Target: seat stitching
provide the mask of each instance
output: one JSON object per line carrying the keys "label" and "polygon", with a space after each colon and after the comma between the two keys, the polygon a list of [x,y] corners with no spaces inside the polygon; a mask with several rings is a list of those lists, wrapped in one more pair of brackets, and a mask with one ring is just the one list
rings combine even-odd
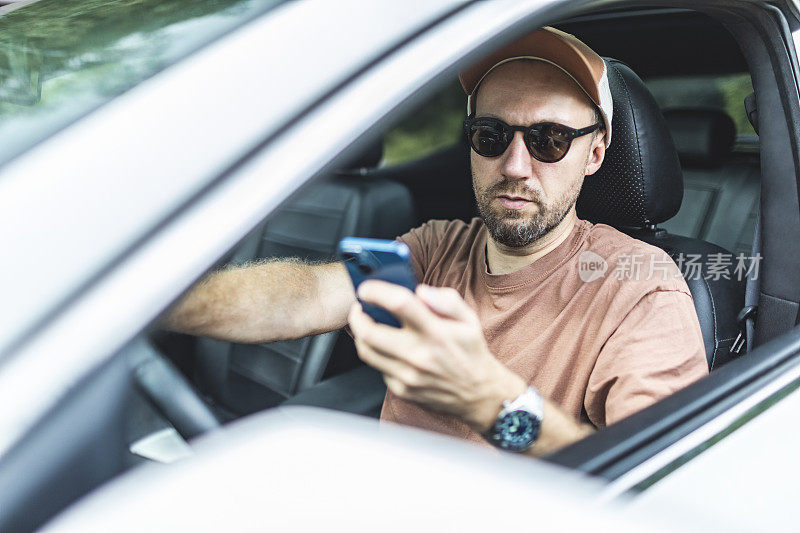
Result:
{"label": "seat stitching", "polygon": [[719,341],[720,343],[728,341],[734,340],[738,337],[730,337],[732,338],[719,339]]}
{"label": "seat stitching", "polygon": [[713,331],[714,335],[714,349],[712,353],[712,362],[711,360],[710,370],[713,370],[717,351],[718,347],[717,330],[716,312],[714,300],[713,295],[708,284],[706,279],[703,277],[703,281],[706,287],[711,301],[712,307],[712,315],[714,327]]}
{"label": "seat stitching", "polygon": [[[633,123],[634,131],[638,132],[636,116],[636,111],[632,103],[632,99],[624,77],[615,69],[615,74],[619,79],[627,97]],[[645,171],[644,164],[642,158],[642,152],[641,145],[639,141],[639,137],[637,132],[636,141],[637,154],[642,175],[641,183],[643,192],[646,198],[646,180],[644,179]],[[640,207],[640,214],[642,219],[646,221],[648,220],[646,207],[643,203]]]}

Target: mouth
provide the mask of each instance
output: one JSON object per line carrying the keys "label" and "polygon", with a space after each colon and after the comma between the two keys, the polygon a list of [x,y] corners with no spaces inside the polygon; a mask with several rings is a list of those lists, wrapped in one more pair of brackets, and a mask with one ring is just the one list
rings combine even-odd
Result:
{"label": "mouth", "polygon": [[497,198],[500,202],[502,206],[508,209],[515,210],[519,210],[532,203],[532,201],[526,198],[514,195],[498,195]]}

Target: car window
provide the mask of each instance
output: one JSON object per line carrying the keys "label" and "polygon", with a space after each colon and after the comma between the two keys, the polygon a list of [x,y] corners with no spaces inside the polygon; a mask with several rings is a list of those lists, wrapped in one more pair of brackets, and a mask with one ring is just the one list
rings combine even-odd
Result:
{"label": "car window", "polygon": [[709,108],[724,111],[733,119],[736,129],[737,136],[745,140],[757,136],[747,117],[744,105],[744,98],[754,91],[749,73],[737,73],[725,75],[702,75],[659,77],[649,78],[644,81],[662,109],[687,108]]}
{"label": "car window", "polygon": [[65,2],[61,0],[40,0],[20,7],[13,5],[0,10],[0,119],[0,164],[83,115],[117,96],[240,24],[262,14],[280,0],[83,0]]}
{"label": "car window", "polygon": [[[462,125],[465,115],[466,98],[458,80],[454,80],[385,136],[383,165],[389,166],[416,159],[452,144],[460,138]],[[723,75],[691,75],[647,78],[645,83],[654,96],[661,109],[688,108],[710,108],[725,111],[734,121],[739,145],[750,145],[758,139],[747,117],[744,105],[744,98],[753,92],[752,83],[748,72]]]}
{"label": "car window", "polygon": [[422,157],[454,143],[460,138],[466,107],[466,97],[458,80],[454,79],[430,99],[411,114],[401,123],[385,135],[383,165],[389,166]]}

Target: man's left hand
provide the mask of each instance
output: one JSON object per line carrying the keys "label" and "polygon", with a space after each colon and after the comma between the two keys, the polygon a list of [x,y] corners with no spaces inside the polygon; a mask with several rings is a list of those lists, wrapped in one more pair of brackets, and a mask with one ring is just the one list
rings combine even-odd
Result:
{"label": "man's left hand", "polygon": [[494,422],[504,400],[513,400],[527,388],[525,382],[496,359],[489,350],[476,314],[454,289],[418,285],[416,293],[395,284],[373,280],[360,284],[358,294],[360,300],[385,308],[401,321],[402,328],[377,323],[362,310],[360,304],[354,304],[348,317],[360,359],[382,372],[388,389],[399,398],[419,404],[431,409],[458,417],[480,433],[487,431]]}

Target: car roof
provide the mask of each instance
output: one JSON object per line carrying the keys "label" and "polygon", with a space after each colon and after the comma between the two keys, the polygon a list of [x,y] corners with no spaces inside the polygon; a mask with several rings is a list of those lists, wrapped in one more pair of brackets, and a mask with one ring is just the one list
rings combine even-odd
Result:
{"label": "car roof", "polygon": [[599,11],[588,15],[570,18],[554,25],[590,43],[600,55],[614,58],[627,64],[642,78],[701,75],[714,76],[748,71],[746,61],[734,37],[720,22],[706,14],[691,10],[674,8],[644,7]]}

